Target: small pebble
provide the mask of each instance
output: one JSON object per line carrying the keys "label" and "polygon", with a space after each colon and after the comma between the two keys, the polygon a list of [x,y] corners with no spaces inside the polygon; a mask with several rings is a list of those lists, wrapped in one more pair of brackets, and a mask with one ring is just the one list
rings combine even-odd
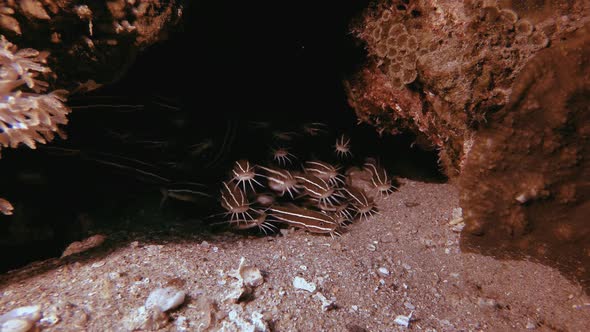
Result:
{"label": "small pebble", "polygon": [[536,329],[537,326],[536,325],[533,321],[529,320],[526,325],[525,328],[531,330]]}
{"label": "small pebble", "polygon": [[256,287],[262,284],[264,281],[263,277],[259,269],[254,266],[248,265],[244,257],[241,257],[240,263],[237,272],[238,279],[239,279],[247,286],[252,287]]}
{"label": "small pebble", "polygon": [[163,312],[173,309],[179,306],[184,302],[186,293],[185,292],[174,287],[168,287],[164,288],[159,288],[152,291],[148,297],[144,306],[148,309],[155,308],[159,308]]}
{"label": "small pebble", "polygon": [[322,309],[323,311],[327,311],[335,308],[335,300],[333,299],[328,300],[322,293],[319,292],[315,294],[314,297],[320,300],[322,304]]}
{"label": "small pebble", "polygon": [[398,315],[394,320],[395,323],[401,326],[408,327],[410,323],[413,312],[411,312],[410,315],[407,316],[403,315]]}
{"label": "small pebble", "polygon": [[390,275],[390,271],[386,268],[385,267],[381,267],[378,269],[378,273],[382,276],[385,277]]}
{"label": "small pebble", "polygon": [[372,252],[376,251],[377,247],[373,244],[369,244],[368,243],[367,248],[369,251],[374,251]]}
{"label": "small pebble", "polygon": [[106,261],[98,261],[100,262],[96,262],[91,265],[92,268],[97,268],[102,266],[105,265]]}
{"label": "small pebble", "polygon": [[185,316],[178,316],[175,320],[175,326],[177,331],[190,331],[190,328],[188,320]]}
{"label": "small pebble", "polygon": [[205,249],[209,249],[210,248],[210,244],[206,241],[202,241],[202,244],[201,242],[200,246]]}
{"label": "small pebble", "polygon": [[459,208],[455,208],[452,210],[452,214],[451,218],[454,220],[458,219],[463,217],[463,212],[461,207],[457,207]]}
{"label": "small pebble", "polygon": [[15,319],[13,319],[0,324],[0,331],[5,332],[25,332],[30,331],[33,326],[34,323],[27,320]]}
{"label": "small pebble", "polygon": [[2,323],[12,319],[19,319],[33,321],[35,322],[41,318],[41,310],[39,305],[32,306],[26,306],[17,308],[10,311],[0,316],[0,323]]}
{"label": "small pebble", "polygon": [[26,332],[30,330],[33,326],[41,317],[41,310],[39,304],[34,306],[30,306],[20,307],[12,310],[0,316],[0,331],[21,332]]}
{"label": "small pebble", "polygon": [[304,271],[307,271],[307,266],[304,265],[300,265],[300,269]]}
{"label": "small pebble", "polygon": [[316,289],[316,284],[312,282],[311,283],[300,277],[295,277],[293,280],[293,287],[297,289],[300,289],[305,290],[309,292],[314,292]]}
{"label": "small pebble", "polygon": [[415,306],[409,302],[404,302],[404,306],[408,309],[411,310],[415,310]]}
{"label": "small pebble", "polygon": [[460,233],[463,229],[465,226],[465,224],[463,223],[456,225],[451,228],[452,231],[456,233]]}
{"label": "small pebble", "polygon": [[48,314],[44,314],[43,318],[38,322],[44,327],[49,327],[54,325],[58,323],[60,320],[56,313],[52,313]]}
{"label": "small pebble", "polygon": [[267,323],[266,321],[266,317],[261,313],[256,311],[251,314],[251,320],[255,328],[255,331],[259,331],[264,332],[270,331]]}

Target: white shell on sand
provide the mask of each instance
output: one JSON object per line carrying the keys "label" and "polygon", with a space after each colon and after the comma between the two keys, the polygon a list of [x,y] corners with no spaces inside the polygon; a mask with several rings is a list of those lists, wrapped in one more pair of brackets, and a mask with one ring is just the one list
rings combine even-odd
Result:
{"label": "white shell on sand", "polygon": [[159,308],[163,312],[173,309],[179,306],[184,302],[185,298],[185,292],[176,288],[172,287],[168,287],[164,288],[159,288],[152,291],[148,297],[144,306],[148,309],[155,308]]}

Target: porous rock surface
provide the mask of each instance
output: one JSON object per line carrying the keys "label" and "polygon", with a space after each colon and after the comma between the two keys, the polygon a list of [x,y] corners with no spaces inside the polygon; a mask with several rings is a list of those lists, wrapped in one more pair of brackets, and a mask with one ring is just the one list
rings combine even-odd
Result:
{"label": "porous rock surface", "polygon": [[415,133],[419,144],[439,151],[441,166],[450,177],[459,174],[479,128],[487,123],[489,117],[507,104],[515,78],[529,60],[539,51],[556,43],[566,34],[581,27],[588,18],[588,3],[584,1],[557,1],[553,2],[521,1],[514,5],[509,1],[477,0],[468,1],[397,0],[384,2],[368,9],[352,30],[365,45],[368,55],[367,65],[347,82],[349,102],[356,112],[360,121],[375,125],[379,131],[394,134],[404,131]]}
{"label": "porous rock surface", "polygon": [[509,103],[491,119],[489,127],[481,130],[466,162],[460,181],[463,189],[461,199],[466,225],[462,243],[464,249],[478,250],[504,257],[530,256],[551,263],[590,288],[590,225],[588,221],[590,214],[590,149],[590,26],[581,29],[553,47],[539,52],[520,73],[514,84]]}
{"label": "porous rock surface", "polygon": [[588,98],[590,86],[588,25],[590,21],[590,4],[586,1],[565,0],[555,1],[511,1],[477,0],[468,1],[399,0],[379,3],[366,11],[353,30],[367,48],[368,63],[347,83],[349,102],[362,122],[373,124],[379,131],[394,134],[404,131],[414,133],[418,144],[438,150],[440,163],[447,176],[458,176],[466,227],[463,233],[462,248],[505,258],[528,257],[555,266],[588,288],[590,284],[590,227],[586,221],[589,214],[588,183]]}

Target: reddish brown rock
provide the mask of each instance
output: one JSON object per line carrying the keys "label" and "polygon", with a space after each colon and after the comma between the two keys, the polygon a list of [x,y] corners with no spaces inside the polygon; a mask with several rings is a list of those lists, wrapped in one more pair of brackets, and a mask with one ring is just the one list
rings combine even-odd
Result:
{"label": "reddish brown rock", "polygon": [[[385,2],[368,10],[353,32],[365,43],[368,53],[368,63],[347,85],[350,105],[354,108],[360,120],[374,125],[378,130],[394,134],[403,131],[415,133],[419,141],[439,150],[440,161],[448,176],[458,175],[462,194],[461,204],[467,226],[462,236],[463,249],[504,258],[530,257],[557,267],[590,290],[590,226],[586,221],[590,213],[590,168],[588,151],[590,90],[590,42],[586,25],[590,20],[590,2],[574,0],[546,1],[473,0],[467,1],[400,1]],[[409,60],[415,61],[416,75],[400,74],[399,68],[412,69]],[[417,40],[417,47],[408,46],[413,39]]]}
{"label": "reddish brown rock", "polygon": [[348,82],[349,99],[360,120],[375,125],[380,132],[397,133],[401,131],[412,132],[426,145],[439,150],[440,160],[444,170],[450,177],[459,174],[465,157],[474,141],[474,136],[480,126],[484,125],[490,116],[506,104],[516,76],[533,55],[567,33],[583,25],[583,18],[588,12],[588,4],[581,1],[560,1],[542,5],[537,1],[518,2],[513,11],[511,1],[466,1],[398,0],[384,3],[367,10],[353,31],[365,44],[368,54],[368,64]]}
{"label": "reddish brown rock", "polygon": [[515,82],[509,104],[490,119],[489,126],[479,131],[476,140],[466,161],[460,180],[462,191],[461,199],[466,225],[462,239],[462,249],[511,258],[529,256],[553,265],[575,278],[590,289],[590,148],[590,25],[548,49],[540,52],[525,66]]}

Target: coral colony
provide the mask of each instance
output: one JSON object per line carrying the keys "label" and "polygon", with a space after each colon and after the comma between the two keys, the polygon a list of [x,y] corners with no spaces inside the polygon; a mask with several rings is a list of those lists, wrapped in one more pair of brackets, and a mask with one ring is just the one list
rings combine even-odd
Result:
{"label": "coral colony", "polygon": [[[64,105],[66,91],[62,90],[47,92],[48,84],[43,79],[47,78],[51,71],[45,64],[45,59],[49,55],[30,48],[18,50],[16,46],[6,40],[4,36],[0,36],[0,153],[3,146],[14,148],[22,143],[35,150],[36,143],[45,143],[52,140],[56,132],[61,136],[58,126],[67,124],[67,116],[70,111],[68,107]],[[13,206],[7,201],[0,197],[0,213],[8,215],[12,214]]]}
{"label": "coral colony", "polygon": [[533,55],[548,45],[549,39],[543,30],[509,8],[503,8],[494,1],[458,1],[450,2],[394,0],[383,2],[367,10],[353,29],[353,33],[364,43],[368,54],[368,61],[347,84],[349,104],[354,108],[360,122],[372,124],[382,133],[414,132],[424,142],[423,146],[436,147],[439,152],[441,166],[448,176],[458,175],[473,143],[473,133],[494,112],[506,103],[512,82],[519,71]]}

